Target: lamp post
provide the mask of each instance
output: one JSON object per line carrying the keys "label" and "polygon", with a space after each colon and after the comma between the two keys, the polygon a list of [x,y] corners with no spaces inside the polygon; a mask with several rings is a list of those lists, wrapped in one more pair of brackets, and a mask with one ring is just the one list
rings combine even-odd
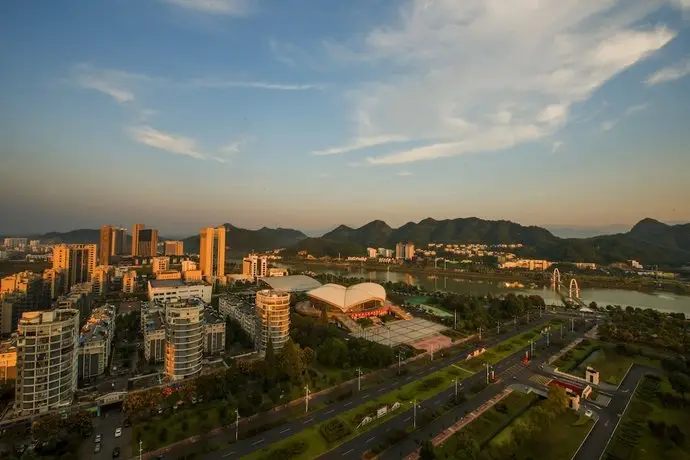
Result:
{"label": "lamp post", "polygon": [[361,391],[361,374],[362,376],[361,368],[357,368],[358,376],[358,391]]}
{"label": "lamp post", "polygon": [[416,408],[417,406],[416,399],[414,399],[412,405],[413,403],[413,428],[416,429]]}
{"label": "lamp post", "polygon": [[236,443],[238,441],[239,427],[239,422],[240,418],[238,410],[237,409],[235,410],[236,414],[236,424],[235,422],[236,427],[235,434],[235,439]]}
{"label": "lamp post", "polygon": [[398,355],[398,373],[399,375],[401,371],[401,367],[402,357],[403,357],[402,352],[399,352]]}
{"label": "lamp post", "polygon": [[309,388],[307,384],[305,387],[306,394],[305,401],[305,413],[308,413],[309,394]]}
{"label": "lamp post", "polygon": [[455,401],[457,405],[458,395],[458,381],[457,376],[454,381],[455,385]]}

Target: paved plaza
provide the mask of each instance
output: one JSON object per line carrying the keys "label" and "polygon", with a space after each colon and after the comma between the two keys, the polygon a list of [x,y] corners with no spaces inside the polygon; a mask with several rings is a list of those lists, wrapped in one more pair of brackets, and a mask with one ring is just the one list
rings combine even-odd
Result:
{"label": "paved plaza", "polygon": [[414,318],[409,320],[400,320],[383,324],[379,326],[374,326],[352,334],[354,337],[363,338],[393,347],[403,343],[408,344],[437,335],[441,331],[447,329],[447,326],[436,323],[420,318]]}

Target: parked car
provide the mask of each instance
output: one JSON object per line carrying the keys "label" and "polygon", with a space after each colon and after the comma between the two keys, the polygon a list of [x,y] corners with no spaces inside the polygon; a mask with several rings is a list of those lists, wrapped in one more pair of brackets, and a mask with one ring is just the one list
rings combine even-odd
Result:
{"label": "parked car", "polygon": [[120,449],[119,447],[115,447],[112,452],[112,458],[118,458],[120,455]]}
{"label": "parked car", "polygon": [[99,432],[95,437],[94,442],[96,443],[100,443],[102,439],[102,436]]}
{"label": "parked car", "polygon": [[95,445],[94,449],[94,453],[99,453],[101,450],[101,443],[99,442],[98,441]]}
{"label": "parked car", "polygon": [[121,436],[122,434],[122,428],[118,427],[117,429],[116,427],[115,433],[115,437],[117,438]]}
{"label": "parked car", "polygon": [[587,417],[591,417],[593,414],[592,410],[589,410],[589,409],[585,411],[584,415]]}

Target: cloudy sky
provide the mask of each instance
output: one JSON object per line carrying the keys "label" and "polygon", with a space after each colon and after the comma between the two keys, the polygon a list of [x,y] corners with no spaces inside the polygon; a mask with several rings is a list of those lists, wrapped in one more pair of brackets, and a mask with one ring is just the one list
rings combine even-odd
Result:
{"label": "cloudy sky", "polygon": [[268,0],[8,0],[0,8],[0,232],[35,232],[143,222],[169,235],[196,231],[199,227],[226,222],[245,227],[277,226],[311,229],[383,219],[395,226],[429,216],[439,218],[474,216],[515,221],[526,224],[591,227],[633,223],[646,215],[666,221],[690,221],[690,0],[350,0],[346,1]]}

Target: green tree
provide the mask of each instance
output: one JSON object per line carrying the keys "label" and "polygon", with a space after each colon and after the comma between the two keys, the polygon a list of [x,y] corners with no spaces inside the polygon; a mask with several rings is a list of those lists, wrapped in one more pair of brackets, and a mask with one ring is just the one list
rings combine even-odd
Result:
{"label": "green tree", "polygon": [[264,359],[265,367],[265,375],[267,382],[271,383],[275,382],[276,374],[276,358],[271,338],[269,333],[268,340],[265,355],[265,361]]}
{"label": "green tree", "polygon": [[553,386],[549,388],[548,397],[545,408],[549,411],[556,415],[562,413],[568,406],[568,398],[564,388],[557,386]]}
{"label": "green tree", "polygon": [[305,367],[309,367],[313,364],[315,357],[315,353],[313,349],[309,347],[305,347],[303,350],[303,358]]}
{"label": "green tree", "polygon": [[669,381],[673,389],[684,397],[686,393],[690,392],[690,377],[686,374],[679,372],[673,372],[669,377]]}
{"label": "green tree", "polygon": [[320,322],[324,325],[328,325],[329,324],[329,320],[327,311],[327,307],[323,306],[321,310]]}
{"label": "green tree", "polygon": [[470,460],[476,460],[478,457],[480,452],[480,448],[477,442],[466,434],[464,431],[460,431],[456,436],[456,446],[455,457]]}
{"label": "green tree", "polygon": [[304,365],[301,348],[290,339],[288,339],[283,346],[281,356],[281,365],[284,372],[290,380],[295,381],[299,380],[304,370]]}
{"label": "green tree", "polygon": [[420,460],[432,460],[436,458],[436,456],[433,445],[429,439],[423,443],[421,447],[419,456]]}

